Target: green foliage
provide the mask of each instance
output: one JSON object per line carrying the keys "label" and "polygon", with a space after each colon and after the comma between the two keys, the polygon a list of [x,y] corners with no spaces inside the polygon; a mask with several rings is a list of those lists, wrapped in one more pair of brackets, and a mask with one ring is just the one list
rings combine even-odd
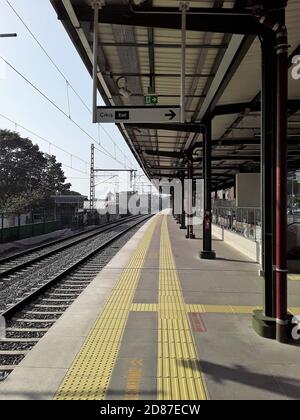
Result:
{"label": "green foliage", "polygon": [[70,190],[71,184],[65,182],[66,180],[61,164],[57,162],[55,156],[42,153],[37,145],[33,144],[30,139],[21,137],[18,133],[7,130],[0,130],[0,206],[2,210],[9,212],[19,212],[31,209],[43,208],[51,203],[50,196],[59,193],[65,194]]}
{"label": "green foliage", "polygon": [[34,190],[30,194],[26,193],[21,193],[14,195],[9,196],[4,203],[2,207],[3,210],[8,213],[20,213],[23,211],[36,208],[41,206],[41,201],[43,198],[43,192],[40,190]]}

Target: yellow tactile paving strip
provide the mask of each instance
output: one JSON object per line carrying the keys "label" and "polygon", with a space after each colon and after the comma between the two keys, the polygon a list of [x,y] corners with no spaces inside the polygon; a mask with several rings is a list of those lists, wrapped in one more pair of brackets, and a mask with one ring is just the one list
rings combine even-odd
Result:
{"label": "yellow tactile paving strip", "polygon": [[156,216],[148,228],[143,238],[127,266],[122,273],[114,290],[102,313],[100,315],[90,333],[59,388],[54,399],[59,400],[100,400],[104,399],[115,363],[124,331],[130,311],[140,275],[158,218]]}
{"label": "yellow tactile paving strip", "polygon": [[185,305],[172,251],[171,246],[167,223],[167,217],[164,215],[161,230],[160,257],[159,291],[158,318],[158,367],[157,378],[158,400],[202,400],[207,399],[207,394],[200,369],[197,353]]}
{"label": "yellow tactile paving strip", "polygon": [[135,303],[133,305],[132,303],[130,310],[133,312],[157,312],[158,310],[158,306],[159,305],[155,304]]}
{"label": "yellow tactile paving strip", "polygon": [[[159,217],[155,217],[127,266],[122,273],[110,298],[95,324],[59,388],[54,399],[59,400],[99,400],[104,399],[116,360],[130,311],[139,312],[158,312],[158,350],[157,395],[159,400],[186,400],[190,399],[199,400],[207,399],[207,392],[202,376],[195,344],[188,316],[188,312],[208,313],[249,314],[260,307],[250,306],[185,304],[172,251],[167,222],[167,217],[163,216],[161,231],[159,285],[159,304],[132,303],[144,263],[153,235]],[[300,281],[300,275],[290,275],[289,280]],[[292,313],[300,314],[300,308],[288,308]]]}

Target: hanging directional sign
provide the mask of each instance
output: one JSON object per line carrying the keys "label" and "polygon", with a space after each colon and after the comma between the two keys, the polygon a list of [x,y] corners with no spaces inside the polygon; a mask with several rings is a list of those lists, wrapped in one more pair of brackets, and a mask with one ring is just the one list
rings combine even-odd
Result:
{"label": "hanging directional sign", "polygon": [[166,106],[157,106],[153,107],[145,106],[131,106],[127,107],[97,107],[97,123],[125,123],[129,124],[138,123],[161,123],[180,122],[180,117],[181,112],[180,107]]}

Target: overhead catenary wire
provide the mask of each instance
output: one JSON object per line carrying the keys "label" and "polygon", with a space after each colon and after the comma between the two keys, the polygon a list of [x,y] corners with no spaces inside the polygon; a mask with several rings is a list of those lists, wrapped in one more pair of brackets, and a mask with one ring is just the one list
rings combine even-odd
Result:
{"label": "overhead catenary wire", "polygon": [[[86,165],[90,165],[87,161],[76,155],[72,154],[66,150],[52,142],[20,124],[19,123],[0,113],[0,117],[6,120],[15,125],[15,129],[20,128],[25,131],[43,141],[47,143],[48,145],[57,149],[71,157],[73,157],[80,161]],[[64,166],[70,169],[72,169],[83,174],[88,174],[87,169],[84,171],[80,169],[74,168],[74,167],[64,163],[60,163]]]}
{"label": "overhead catenary wire", "polygon": [[[116,177],[118,176],[114,175],[112,176],[111,176],[108,178],[104,180],[99,182],[100,183],[95,184],[95,186],[98,186],[102,184],[109,183],[108,181],[112,180],[113,179],[118,178]],[[112,184],[111,182],[110,184]]]}
{"label": "overhead catenary wire", "polygon": [[[91,135],[83,128],[70,116],[58,105],[50,98],[44,93],[36,86],[14,66],[9,62],[1,56],[0,55],[0,59],[4,61],[9,67],[25,81],[38,93],[47,101],[69,120],[87,136],[88,136],[91,141],[96,143],[100,146],[101,150],[97,150],[105,154],[109,157],[117,162],[122,166],[123,166],[123,162],[115,158],[113,154],[112,154],[101,144]],[[124,156],[125,156],[123,152],[122,152]]]}
{"label": "overhead catenary wire", "polygon": [[[64,112],[65,116],[69,118],[73,122],[83,131],[87,134],[81,127],[79,127],[71,117],[70,109],[69,88],[71,89],[89,113],[92,114],[90,107],[86,103],[82,97],[76,90],[70,82],[63,72],[50,55],[42,44],[37,37],[29,27],[21,16],[17,11],[12,5],[9,0],[5,0],[7,4],[16,16],[20,21],[31,36],[49,60],[60,75],[65,81],[67,86],[67,96],[69,115]],[[120,152],[126,159],[126,155],[123,151],[112,138],[108,131],[100,124],[98,124],[98,129],[101,128],[110,139],[114,146],[114,148],[117,148]],[[100,139],[100,133],[98,133],[99,142],[97,142],[101,148],[105,150],[111,158],[115,160],[113,155],[102,146]],[[128,159],[129,164],[133,167],[134,166],[130,160]],[[118,160],[118,161],[123,167],[123,163]]]}
{"label": "overhead catenary wire", "polygon": [[85,130],[74,120],[71,118],[69,118],[68,114],[51,99],[36,86],[25,76],[18,70],[9,62],[4,58],[0,55],[0,59],[4,61],[6,64],[8,66],[25,81],[37,92],[61,113],[66,117],[69,119],[84,133],[93,141],[95,141],[95,139]]}
{"label": "overhead catenary wire", "polygon": [[80,95],[75,89],[64,74],[59,67],[55,62],[42,44],[31,30],[24,20],[8,0],[5,0],[8,5],[29,33],[31,36],[41,49],[48,58],[52,64],[58,72],[65,80],[74,93],[78,98],[86,109],[90,112],[92,111],[90,109]]}
{"label": "overhead catenary wire", "polygon": [[70,101],[69,88],[69,84],[70,83],[66,82],[66,88],[67,100],[68,108],[69,118],[71,118],[71,110]]}

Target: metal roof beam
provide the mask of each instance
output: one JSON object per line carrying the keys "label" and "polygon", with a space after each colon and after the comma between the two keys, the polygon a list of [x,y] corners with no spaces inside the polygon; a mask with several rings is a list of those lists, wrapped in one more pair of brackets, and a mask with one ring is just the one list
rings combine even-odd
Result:
{"label": "metal roof beam", "polygon": [[[233,173],[231,174],[226,173],[222,174],[217,173],[213,171],[212,170],[212,174],[216,177],[231,177],[235,175]],[[199,168],[194,168],[194,173],[199,174],[200,172],[202,176],[202,168],[197,167]],[[178,170],[178,168],[174,168],[174,171],[178,171]],[[161,173],[165,173],[163,172],[167,170],[165,169],[163,169]],[[182,172],[183,172],[182,167],[179,171]],[[153,172],[154,174],[159,172]],[[169,175],[172,172],[168,172]],[[187,168],[184,169],[187,171]]]}
{"label": "metal roof beam", "polygon": [[[260,110],[261,104],[260,105],[261,95],[261,91],[259,91],[248,105],[247,108],[255,110]],[[243,120],[243,115],[239,115],[231,125],[229,128],[227,128],[222,136],[222,138],[228,136],[231,132],[233,128]],[[297,112],[300,108],[299,107],[299,100],[291,100],[287,103],[289,103],[289,110],[292,114],[293,113]],[[291,67],[292,63],[292,58],[300,52],[300,45],[298,45],[295,49],[290,55],[288,59],[288,67]],[[246,111],[245,107],[244,109],[244,113]]]}
{"label": "metal roof beam", "polygon": [[196,133],[200,133],[202,129],[200,124],[188,123],[183,124],[183,123],[166,124],[154,123],[136,123],[129,126],[128,127],[128,123],[125,127],[135,129],[133,128],[148,129],[153,129],[171,131],[189,132]]}
{"label": "metal roof beam", "polygon": [[159,151],[151,150],[145,150],[145,153],[150,156],[158,156],[163,157],[178,158],[183,157],[182,153],[176,152]]}
{"label": "metal roof beam", "polygon": [[[255,161],[259,162],[260,160],[260,155],[214,155],[216,156],[212,156],[211,159],[213,161],[229,161],[233,160],[246,161]],[[201,157],[194,159],[194,162],[197,162],[202,161],[202,157]],[[178,153],[174,152],[176,153],[176,156],[171,156],[177,158]],[[179,157],[184,157],[181,153],[181,156]],[[164,153],[166,152],[162,152],[160,153]]]}
{"label": "metal roof beam", "polygon": [[245,111],[246,110],[250,112],[256,111],[260,111],[260,104],[259,102],[254,105],[250,102],[243,102],[241,103],[235,103],[223,105],[220,105],[216,106],[213,112],[213,117],[217,116],[235,114],[244,113]]}
{"label": "metal roof beam", "polygon": [[[234,9],[190,8],[187,14],[187,30],[208,32],[246,34],[259,35],[263,33],[264,29],[250,10],[245,10],[239,11]],[[116,24],[124,26],[137,26],[157,28],[177,29],[181,30],[181,14],[178,8],[174,7],[161,7],[133,8],[128,5],[116,5],[111,4],[103,6],[99,15],[99,23]],[[93,9],[87,4],[80,3],[73,5],[75,13],[80,21],[93,22]],[[59,19],[64,20],[66,16],[62,13],[58,14]],[[61,0],[52,0],[56,3]]]}
{"label": "metal roof beam", "polygon": [[158,170],[162,171],[164,170],[173,171],[183,171],[187,170],[187,167],[179,167],[163,166],[153,166],[150,168],[154,170]]}
{"label": "metal roof beam", "polygon": [[[218,171],[235,171],[239,170],[239,171],[243,170],[248,169],[247,165],[245,163],[237,164],[232,163],[230,164],[222,164],[218,162],[214,163],[212,163],[212,170],[216,173],[220,174],[221,172]],[[166,170],[170,170],[174,168],[176,168],[176,166],[156,165],[154,164],[148,168],[153,169],[158,169],[158,168]],[[202,161],[200,160],[195,162],[194,168],[200,170],[202,169]],[[251,167],[259,167],[259,163],[255,162],[251,162]],[[183,167],[182,165],[179,167]]]}
{"label": "metal roof beam", "polygon": [[[223,146],[226,147],[226,146],[255,145],[260,146],[260,138],[258,137],[254,138],[221,139],[213,140],[212,143],[213,147]],[[149,155],[158,156],[158,155],[163,156],[175,157],[179,157],[179,158],[183,156],[182,152],[162,152],[163,154],[159,151],[149,150],[148,149],[144,151]],[[300,144],[300,136],[297,138],[289,138],[288,141],[289,145],[295,145]],[[202,147],[202,142],[197,142],[194,147]],[[165,142],[162,144],[167,144],[171,147],[173,147],[172,142]],[[143,137],[140,135],[136,137]],[[146,134],[144,138],[148,137]],[[171,139],[175,140],[174,138],[170,137]],[[141,142],[143,141],[138,141]]]}
{"label": "metal roof beam", "polygon": [[[211,157],[211,160],[216,161],[229,161],[233,160],[248,161],[255,161],[259,162],[260,160],[260,154],[253,155],[233,154],[232,155],[228,154],[229,155],[215,155]],[[158,156],[159,155],[167,157],[172,157],[176,158],[180,156],[181,157],[185,157],[181,154],[176,152],[158,152]],[[293,151],[291,156],[288,157],[290,158],[294,158],[292,157],[300,156],[300,150],[298,151]],[[202,157],[201,157],[193,159],[195,163],[196,162],[202,161]],[[157,153],[153,151],[153,155],[157,155]],[[292,161],[291,161],[291,163],[296,163]]]}
{"label": "metal roof beam", "polygon": [[[161,94],[161,92],[158,96],[160,97],[158,98],[180,98],[180,95],[178,94]],[[195,98],[199,99],[201,98],[205,98],[205,95],[186,95],[186,98]],[[140,94],[134,93],[130,95],[132,96],[130,97],[140,97],[144,98],[144,94]],[[119,96],[121,96],[120,94]]]}
{"label": "metal roof beam", "polygon": [[[213,116],[217,116],[224,115],[245,113],[252,112],[260,112],[261,108],[261,106],[260,101],[253,101],[249,102],[235,103],[223,105],[219,105],[214,109]],[[299,99],[295,99],[293,100],[289,100],[288,103],[288,109],[292,111],[296,111],[300,109],[300,101]]]}
{"label": "metal roof beam", "polygon": [[[249,161],[260,161],[260,155],[240,155],[236,154],[238,155],[216,155],[211,157],[211,160],[216,161],[226,161],[237,160],[244,161],[242,160]],[[203,158],[201,158],[193,160],[196,161],[201,159]]]}
{"label": "metal roof beam", "polygon": [[[255,138],[240,138],[234,139],[236,138],[230,138],[214,140],[212,141],[213,146],[229,146],[250,145],[260,145],[261,141],[259,136]],[[290,137],[288,140],[289,145],[295,145],[300,144],[300,134],[299,137]],[[197,145],[199,144],[197,141]]]}
{"label": "metal roof beam", "polygon": [[[203,121],[207,116],[212,115],[217,103],[224,92],[236,71],[252,44],[255,38],[253,35],[233,35],[231,39],[228,47],[220,63],[216,74],[212,82],[203,102],[200,102],[200,109],[197,109],[193,117],[193,121]],[[190,135],[187,140],[185,147],[185,151],[189,149],[195,140],[195,136]]]}
{"label": "metal roof beam", "polygon": [[[112,77],[110,78],[117,77],[142,77],[149,78],[152,76],[159,78],[180,78],[182,74],[176,73],[155,73],[153,68],[153,74],[150,70],[150,73],[128,72],[107,72],[103,71],[101,72],[103,76]],[[212,73],[192,73],[190,74],[186,74],[185,76],[189,78],[193,78],[195,77],[202,78],[207,78],[216,76]]]}
{"label": "metal roof beam", "polygon": [[[220,139],[212,140],[212,145],[216,147],[221,146],[226,146],[253,145],[260,145],[260,139],[261,138],[258,137],[254,138],[238,138],[224,139]],[[293,137],[289,138],[288,141],[290,145],[295,145],[300,144],[300,134],[298,138],[297,137],[293,138]],[[202,147],[202,142],[197,142],[194,147]],[[172,146],[172,142],[166,142],[163,144],[169,144],[171,148]],[[147,150],[148,153],[152,152],[153,151]],[[146,134],[145,137],[147,137]]]}
{"label": "metal roof beam", "polygon": [[[106,47],[127,47],[144,48],[148,48],[148,44],[146,43],[141,43],[137,42],[135,43],[125,42],[121,43],[107,42],[99,42],[99,46]],[[200,44],[187,44],[186,47],[188,49],[226,49],[228,45],[223,43],[219,44],[214,44],[208,43],[204,44],[198,43]],[[154,43],[152,44],[154,48],[169,49],[181,49],[182,45],[181,44],[169,43]]]}
{"label": "metal roof beam", "polygon": [[214,79],[197,116],[195,115],[196,119],[202,121],[208,115],[212,114],[216,105],[232,78],[236,71],[252,44],[255,38],[254,36],[248,36],[234,35],[231,40],[218,69],[217,73]]}

